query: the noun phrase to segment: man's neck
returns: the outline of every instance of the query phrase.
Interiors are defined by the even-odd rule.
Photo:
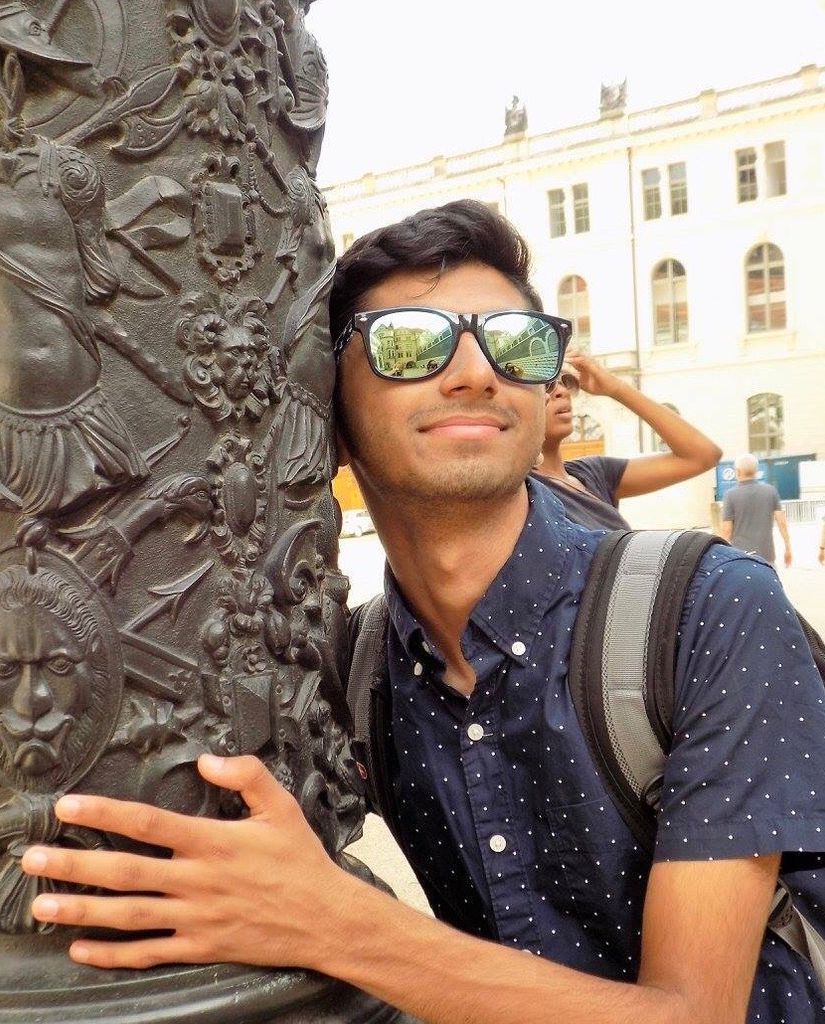
[[[471,504],[463,503],[437,509],[374,510],[373,514],[391,569],[408,604],[447,661],[446,682],[463,693],[470,694],[476,679],[461,650],[460,639],[472,611],[510,556],[524,526],[528,509],[527,487],[522,485],[514,495]]]

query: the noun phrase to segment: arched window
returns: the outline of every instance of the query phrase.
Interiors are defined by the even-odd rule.
[[[669,446],[651,427],[652,450],[655,452],[666,453],[671,451]],[[667,402],[663,402],[661,405],[680,416],[679,410],[674,404]]]
[[[670,259],[661,262],[654,269],[652,276],[652,285],[654,324],[654,344],[669,344],[687,341],[688,335],[688,316],[686,274],[684,266],[676,260]]]
[[[783,252],[774,244],[766,243],[755,246],[748,254],[746,262],[747,322],[749,333],[786,328],[785,278]]]
[[[591,338],[591,331],[588,288],[585,279],[576,275],[569,275],[560,282],[558,289],[558,312],[561,317],[571,320],[573,324],[572,344],[585,351],[589,351]]]
[[[763,393],[748,397],[747,406],[749,449],[754,455],[763,456],[780,453],[784,450],[783,403],[782,396],[772,393]]]

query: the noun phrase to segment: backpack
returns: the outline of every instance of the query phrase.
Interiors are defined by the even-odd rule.
[[[687,591],[701,559],[711,546],[726,543],[702,531],[618,530],[606,534],[596,550],[580,601],[572,641],[568,679],[571,696],[588,748],[610,796],[640,847],[653,855],[664,768],[672,739],[677,637]],[[389,797],[375,784],[384,766],[374,762],[385,754],[371,749],[371,727],[377,697],[385,671],[387,612],[383,595],[378,595],[354,612],[348,698],[354,721],[356,752],[363,761],[368,791],[373,807],[383,814]],[[779,881],[767,926],[810,963],[821,987],[825,992],[825,940],[795,906],[786,885]],[[825,643],[811,625],[796,613],[818,670],[825,683]]]

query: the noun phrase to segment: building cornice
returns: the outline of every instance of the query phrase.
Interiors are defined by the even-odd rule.
[[[793,74],[719,91],[707,90],[694,97],[655,107],[502,142],[493,146],[447,156],[439,155],[428,161],[327,186],[323,190],[328,202],[340,205],[410,188],[428,186],[436,189],[447,179],[466,178],[494,177],[507,167],[526,175],[543,166],[608,156],[629,147],[638,149],[693,135],[717,133],[742,124],[768,120],[791,112],[799,113],[825,106],[825,66],[809,65]]]

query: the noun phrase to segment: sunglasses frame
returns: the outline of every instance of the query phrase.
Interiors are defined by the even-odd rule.
[[[520,309],[497,310],[484,313],[457,313],[432,307],[401,306],[356,313],[348,320],[333,346],[333,353],[337,362],[355,331],[361,335],[370,368],[379,379],[402,383],[413,383],[433,377],[442,372],[449,364],[456,353],[461,336],[465,332],[472,333],[485,357],[496,373],[509,382],[524,384],[549,386],[555,382],[562,370],[564,355],[572,334],[573,322],[543,312]],[[374,322],[383,316],[403,312],[423,312],[441,315],[452,327],[452,345],[449,353],[441,365],[412,378],[397,377],[383,373],[376,367],[369,341],[369,333]],[[559,368],[556,374],[547,380],[526,381],[508,373],[496,363],[486,344],[483,333],[486,321],[494,317],[513,313],[534,317],[547,323],[555,331],[560,343]]]

